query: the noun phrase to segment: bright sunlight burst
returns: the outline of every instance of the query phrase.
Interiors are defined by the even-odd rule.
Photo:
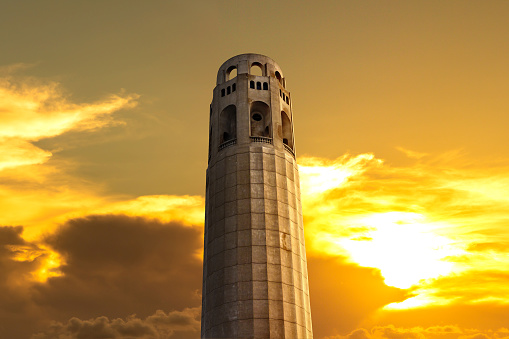
[[[434,230],[439,226],[427,223],[423,215],[405,212],[388,212],[375,214],[352,221],[359,226],[368,229],[362,238],[338,239],[334,242],[348,251],[350,255],[350,259],[362,266],[379,268],[387,285],[407,289],[423,280],[449,274],[453,268],[453,263],[443,260],[448,257],[460,254],[461,250],[454,247],[454,242],[446,237],[435,234]]]

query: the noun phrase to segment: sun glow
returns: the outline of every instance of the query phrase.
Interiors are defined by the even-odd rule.
[[[371,154],[352,156],[348,154],[335,160],[312,158],[299,159],[300,166],[304,220],[307,234],[306,245],[309,255],[339,257],[355,265],[378,269],[386,285],[407,290],[410,297],[403,301],[386,305],[384,309],[404,309],[447,304],[458,302],[473,304],[486,302],[509,303],[505,272],[509,263],[507,248],[507,208],[509,180],[506,167],[484,169],[448,163],[450,156],[444,157],[439,156],[426,162],[422,159],[426,154],[410,157],[418,159],[412,167],[393,167],[386,165]]]
[[[452,240],[434,233],[436,226],[426,222],[424,216],[416,213],[394,212],[386,213],[374,214],[356,221],[360,227],[368,229],[361,237],[357,236],[349,239],[339,239],[334,241],[340,246],[347,250],[352,261],[362,266],[379,268],[387,285],[405,289],[417,284],[422,280],[449,274],[453,269],[453,263],[444,260],[445,258],[462,253],[459,249],[455,248]]]
[[[335,161],[326,161],[323,159],[308,157],[299,159],[299,172],[302,174],[300,179],[302,188],[305,195],[319,194],[335,188],[346,182],[348,178],[360,172],[365,163],[373,160],[380,165],[382,160],[374,159],[374,154],[362,154],[356,157],[350,158],[348,154]]]
[[[40,282],[46,282],[49,278],[61,276],[63,273],[59,269],[64,263],[63,258],[58,253],[53,251],[47,250],[46,254],[42,261],[42,263],[38,270],[33,273],[34,279]]]
[[[63,274],[59,269],[64,263],[62,256],[46,247],[39,247],[20,245],[8,245],[6,246],[12,254],[12,260],[20,262],[34,263],[36,267],[33,271],[30,272],[31,280],[39,282],[44,282],[53,277],[61,276]]]

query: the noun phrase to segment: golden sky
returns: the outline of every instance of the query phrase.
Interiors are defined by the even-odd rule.
[[[201,300],[201,264],[208,135],[208,109],[218,67],[227,59],[241,53],[259,53],[272,57],[284,70],[294,103],[296,146],[300,168],[313,324],[315,338],[358,339],[428,338],[437,339],[509,339],[509,71],[509,1],[474,0],[312,1],[139,1],[117,0],[81,2],[27,0],[1,2],[0,7],[0,338],[197,338]]]

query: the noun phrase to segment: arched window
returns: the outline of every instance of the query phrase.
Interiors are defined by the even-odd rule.
[[[251,136],[271,137],[271,119],[270,110],[269,106],[265,103],[260,101],[256,101],[251,104],[250,108]]]
[[[286,112],[282,110],[281,115],[282,129],[282,133],[283,143],[290,147],[292,150],[293,148],[293,138],[292,131],[291,122]]]
[[[261,90],[261,82],[257,82],[256,84],[256,88],[257,90]]]
[[[275,73],[275,76],[280,83],[282,84],[281,79],[281,75],[277,70]]]
[[[227,94],[228,96],[231,92],[231,88],[229,85],[227,88]]]
[[[227,69],[226,74],[226,81],[228,81],[236,77],[237,75],[237,70],[236,66],[231,66]]]
[[[229,105],[221,111],[219,119],[220,119],[219,123],[220,139],[220,144],[230,140],[236,139],[236,105]]]
[[[251,65],[250,72],[251,75],[262,76],[263,74],[262,68],[262,64],[256,62]]]
[[[263,90],[268,90],[268,84],[269,83],[265,82],[263,84]]]
[[[221,91],[221,96],[224,97],[225,95],[225,91],[224,87]]]
[[[236,90],[236,83],[233,83],[232,86],[232,92],[235,92]]]

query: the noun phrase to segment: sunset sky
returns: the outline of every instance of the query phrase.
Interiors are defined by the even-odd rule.
[[[509,1],[495,0],[227,1],[130,1],[1,0],[0,13],[0,338],[24,339],[105,338],[199,338],[205,182],[207,162],[209,106],[219,66],[230,57],[246,52],[268,55],[282,67],[292,96],[297,157],[300,168],[314,338],[343,339],[431,338],[436,339],[509,339]]]

